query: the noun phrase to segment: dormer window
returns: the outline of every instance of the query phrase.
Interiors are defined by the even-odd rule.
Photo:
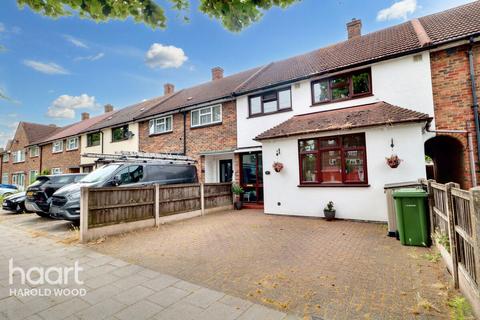
[[[369,69],[346,74],[340,75],[324,79],[322,79],[312,82],[312,100],[313,104],[331,103],[344,100],[352,99],[365,96],[372,94],[371,81],[371,73]]]
[[[291,99],[291,88],[284,88],[274,91],[270,91],[262,94],[249,97],[249,112],[250,116],[255,116],[274,113],[282,111],[286,111],[291,110],[292,106]]]

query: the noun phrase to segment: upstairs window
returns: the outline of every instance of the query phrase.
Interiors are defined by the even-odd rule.
[[[191,127],[197,127],[214,124],[221,123],[222,121],[222,110],[221,105],[216,105],[194,110],[191,111]]]
[[[125,126],[117,127],[112,129],[112,142],[116,142],[126,140],[128,139],[128,135],[129,129],[128,125],[123,125]]]
[[[100,132],[97,132],[93,133],[87,134],[87,147],[99,146],[100,144],[101,138],[101,134]]]
[[[345,75],[341,75],[325,79],[323,79],[312,82],[312,96],[313,104],[317,104],[328,103],[360,97],[372,94],[371,83],[371,74],[370,69],[359,71]]]
[[[2,159],[3,163],[8,163],[9,161],[9,155],[8,153],[4,153]]]
[[[259,115],[268,114],[291,109],[292,108],[291,97],[291,88],[281,89],[276,91],[272,91],[255,96],[249,97],[249,112],[250,116],[254,116]]]
[[[37,146],[33,146],[29,148],[30,156],[31,157],[35,157],[39,156],[39,147]]]
[[[13,163],[25,162],[25,151],[23,150],[19,150],[17,151],[13,151]]]
[[[149,123],[149,134],[151,135],[164,133],[173,131],[172,130],[172,126],[173,116],[166,116],[168,117],[164,117],[150,120]]]
[[[52,153],[58,153],[63,152],[63,140],[61,140],[53,142],[52,147]]]
[[[67,151],[74,150],[78,149],[78,137],[75,137],[67,139],[67,147],[66,149]]]

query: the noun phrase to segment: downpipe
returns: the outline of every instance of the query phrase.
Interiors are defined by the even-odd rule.
[[[480,123],[478,111],[478,99],[476,91],[476,86],[475,73],[474,62],[473,49],[474,39],[472,36],[470,39],[470,44],[468,52],[469,60],[469,65],[471,85],[473,104],[474,115],[477,146],[477,157],[480,157]],[[475,167],[475,162],[473,166]],[[476,182],[474,185],[476,186]],[[474,171],[475,173],[475,168]]]

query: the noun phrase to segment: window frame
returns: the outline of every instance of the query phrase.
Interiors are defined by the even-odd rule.
[[[341,135],[316,137],[301,139],[297,140],[299,168],[299,187],[350,187],[369,187],[368,178],[368,169],[366,143],[366,136],[364,132],[361,133],[357,133]],[[341,173],[342,181],[338,183],[323,183],[321,174],[322,168],[321,160],[322,154],[329,151],[340,151]],[[365,178],[363,182],[353,181],[346,181],[346,158],[345,153],[348,151],[363,151],[363,164]],[[317,181],[304,181],[302,161],[305,155],[312,154],[316,155],[316,161],[315,166],[318,176]],[[345,147],[343,142],[345,137],[356,136],[360,134],[363,138],[364,144],[363,146]],[[300,142],[309,140],[316,140],[317,149],[313,151],[301,151]],[[333,147],[321,147],[320,140],[336,139],[339,142],[337,146]]]
[[[26,153],[25,149],[21,150],[17,150],[12,152],[13,157],[12,162],[12,163],[16,164],[17,163],[21,163],[25,162],[26,158],[25,152]],[[18,155],[20,155],[20,160],[18,159]],[[23,155],[23,159],[22,157],[21,155]]]
[[[33,146],[29,148],[29,154],[30,158],[38,157],[40,153],[40,147],[38,146]],[[36,154],[35,152],[33,155],[32,150],[36,150]]]
[[[101,144],[102,138],[102,134],[99,130],[99,132],[88,133],[86,136],[86,147],[94,147],[102,145]],[[91,137],[96,134],[100,135],[99,136],[98,144],[92,144],[92,139]]]
[[[2,156],[2,163],[8,163],[10,160],[10,154],[6,152],[6,154],[5,152]]]
[[[32,184],[34,181],[35,183],[36,177],[38,177],[38,170],[29,170],[29,184]],[[32,181],[32,172],[33,172],[35,177],[34,178]]]
[[[3,174],[2,172],[1,183],[4,184],[9,184],[9,174],[8,172],[4,172]],[[6,177],[6,181],[5,179]]]
[[[66,139],[66,151],[71,151],[80,149],[79,148],[79,138],[77,137],[71,137]],[[74,148],[70,148],[70,142],[71,140],[75,140],[76,141],[75,146]]]
[[[173,115],[167,115],[169,116],[165,116],[149,120],[149,136],[151,136],[169,133],[173,132]],[[169,130],[161,131],[157,132],[156,130],[157,126],[157,121],[163,120],[164,122],[165,128],[167,127],[166,125],[168,117],[170,120],[171,125]],[[153,127],[153,131],[152,133],[152,129]]]
[[[127,136],[125,136],[129,131],[129,125],[127,124],[119,126],[111,128],[111,141],[112,143],[125,141],[129,139]],[[124,133],[123,135],[124,137],[122,139],[114,140],[114,131],[118,129],[122,129],[122,128],[124,129]]]
[[[266,91],[259,94],[248,96],[248,104],[249,118],[273,114],[277,113],[284,112],[292,111],[293,107],[292,94],[292,89],[290,85],[289,87],[285,87],[273,90]],[[285,91],[290,91],[290,108],[280,108],[280,93]],[[260,98],[260,104],[261,112],[256,113],[252,113],[252,105],[251,100],[256,98]],[[266,112],[264,110],[264,103],[276,100],[276,111]],[[263,97],[274,93],[275,93],[277,99],[267,99],[265,101]]]
[[[318,79],[311,81],[311,96],[312,106],[316,106],[325,104],[329,104],[360,98],[371,96],[373,95],[372,78],[371,68],[367,68],[346,73],[342,73],[337,75],[324,78]],[[332,80],[334,79],[341,78],[346,76],[348,83],[349,93],[348,97],[340,99],[332,100]],[[353,76],[359,74],[366,72],[368,74],[369,92],[354,94],[353,91]],[[328,100],[316,102],[315,99],[315,95],[314,86],[324,81],[328,81]]]
[[[57,140],[52,143],[52,153],[62,153],[64,148],[64,144],[63,140]],[[55,146],[58,142],[60,144],[60,148],[59,150],[55,150]]]
[[[53,175],[57,175],[62,174],[62,171],[60,167],[56,167],[51,169],[51,174]]]
[[[222,124],[223,120],[223,108],[222,104],[214,104],[216,105],[212,105],[200,108],[195,109],[190,111],[190,127],[193,128],[205,127],[215,125]],[[211,122],[204,124],[202,124],[200,119],[201,119],[202,114],[201,113],[202,110],[208,110],[206,109],[210,109],[210,114]],[[220,119],[217,121],[213,121],[213,108],[216,108],[214,107],[219,107],[220,113]],[[198,117],[199,121],[197,125],[193,125],[193,114],[194,112],[198,112]],[[172,126],[173,128],[173,124],[172,122]]]

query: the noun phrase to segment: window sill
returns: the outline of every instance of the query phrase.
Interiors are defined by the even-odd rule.
[[[289,112],[294,110],[291,108],[287,108],[289,109],[282,109],[278,111],[266,113],[262,113],[250,115],[246,118],[248,119],[252,118],[256,118],[266,116],[272,115],[280,113]]]
[[[63,149],[62,151],[52,151],[52,154],[56,154],[63,153]]]
[[[88,148],[99,147],[100,145],[99,143],[98,145],[94,145],[86,146],[86,148]]]
[[[296,186],[301,188],[306,187],[350,187],[357,187],[366,188],[371,186],[368,184],[362,184],[354,183],[346,184],[338,183],[340,184],[335,184],[329,183],[331,184],[325,183],[313,183],[309,184],[300,184]]]
[[[328,100],[330,101],[312,103],[312,107],[330,104],[334,104],[342,102],[354,100],[373,96],[373,93],[368,93],[359,95],[349,98],[340,99],[336,100]]]
[[[76,148],[74,149],[67,149],[66,152],[76,151],[80,148]]]
[[[204,128],[215,126],[221,125],[224,123],[222,122],[215,122],[217,123],[205,124],[206,125],[191,126],[190,129],[192,130]]]
[[[38,155],[34,156],[30,156],[30,158],[38,158],[40,156]]]
[[[164,132],[149,134],[149,137],[152,137],[164,135],[168,134],[173,133],[173,130]]]
[[[124,139],[113,141],[112,139],[111,143],[115,143],[122,142],[129,140],[128,138]]]

